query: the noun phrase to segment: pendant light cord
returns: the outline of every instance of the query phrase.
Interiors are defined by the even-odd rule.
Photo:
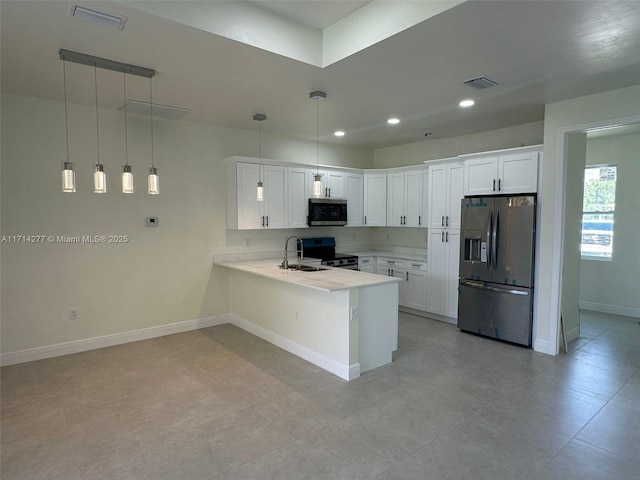
[[[320,173],[319,172],[319,102],[319,98],[316,98],[316,149],[317,163],[316,174]]]
[[[65,121],[66,143],[66,152],[67,162],[69,162],[69,145],[68,122],[68,117],[67,98],[67,94],[66,71],[66,61],[63,60],[63,71],[64,91],[65,113]]]
[[[150,76],[149,78],[149,82],[150,112],[151,134],[151,166],[154,167],[154,134],[153,113],[153,102],[152,85],[152,81]]]
[[[128,138],[127,115],[127,110],[126,87],[126,74],[123,70],[123,88],[124,110],[124,126],[125,148],[125,164],[129,166],[128,157]]]
[[[95,97],[96,119],[96,128],[97,148],[97,152],[98,164],[100,164],[99,138],[99,131],[98,108],[98,101],[97,78],[97,67],[94,63],[94,75],[95,93]]]

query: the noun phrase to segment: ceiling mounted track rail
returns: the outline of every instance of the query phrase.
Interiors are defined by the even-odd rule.
[[[59,52],[60,59],[67,61],[115,71],[140,76],[147,78],[151,78],[156,74],[155,70],[133,65],[123,63],[103,58],[77,52],[61,49]]]

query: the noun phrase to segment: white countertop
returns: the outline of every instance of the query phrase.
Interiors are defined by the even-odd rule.
[[[427,256],[426,252],[422,254],[406,252],[389,251],[375,250],[367,250],[365,251],[346,251],[340,253],[350,253],[358,256],[359,257],[373,256],[378,257],[387,257],[396,258],[408,260],[427,262]]]
[[[313,272],[304,272],[292,270],[286,270],[279,268],[282,259],[271,258],[240,261],[214,261],[214,264],[221,267],[233,269],[289,283],[325,291],[334,291],[402,281],[397,278],[341,268],[334,268],[326,267],[326,270]]]

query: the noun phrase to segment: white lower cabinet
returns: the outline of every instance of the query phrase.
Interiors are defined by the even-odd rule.
[[[362,256],[358,258],[358,262],[359,270],[363,272],[372,273],[376,272],[376,263],[373,256]]]
[[[428,261],[429,267],[427,279],[427,311],[436,314],[451,318],[454,324],[457,316],[459,261],[459,252],[460,234],[459,230],[430,229],[428,240]]]
[[[413,261],[386,257],[379,257],[377,263],[377,273],[383,275],[392,276],[402,280],[399,285],[399,305],[418,310],[426,311],[426,289],[427,273],[426,262]]]

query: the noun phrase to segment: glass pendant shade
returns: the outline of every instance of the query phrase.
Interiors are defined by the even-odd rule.
[[[107,193],[106,177],[106,173],[105,175],[104,170],[103,164],[99,163],[95,163],[94,182],[94,193]]]
[[[260,202],[264,201],[264,194],[263,183],[262,181],[258,181],[257,188],[257,201]]]
[[[316,174],[315,176],[314,174],[313,190],[312,194],[314,198],[318,198],[323,196],[323,186],[320,174]]]
[[[130,165],[124,165],[123,169],[122,178],[122,193],[129,194],[134,192],[133,177],[131,167]]]
[[[149,167],[148,184],[148,194],[159,194],[159,178],[157,174],[157,167]]]
[[[73,164],[67,161],[63,163],[62,178],[62,188],[63,192],[68,193],[72,193],[76,192],[75,172],[73,169]]]

